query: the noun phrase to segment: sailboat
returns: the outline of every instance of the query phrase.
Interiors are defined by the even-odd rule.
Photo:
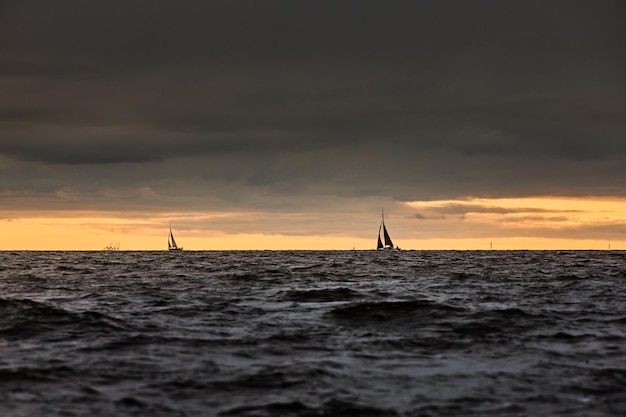
[[[182,251],[183,249],[183,247],[178,247],[175,240],[171,229],[171,224],[168,238],[168,250],[173,251]]]
[[[381,223],[379,227],[378,239],[377,246],[377,250],[400,250],[399,246],[395,248],[384,223],[384,211],[383,209]],[[384,245],[381,237],[381,229],[383,232]]]
[[[120,243],[118,242],[111,242],[111,243],[103,249],[106,251],[118,251],[120,246]]]

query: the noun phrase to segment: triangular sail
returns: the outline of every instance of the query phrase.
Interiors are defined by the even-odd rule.
[[[384,247],[381,239],[380,232],[380,226],[379,229],[378,236],[377,249],[382,249]],[[381,225],[382,227],[382,224]]]
[[[170,232],[170,237],[171,243],[170,247],[175,248],[177,247],[177,245],[175,241],[174,237],[171,231]]]
[[[389,246],[389,247],[393,248],[394,246],[390,237],[384,224],[383,222],[383,226],[384,240],[385,246]]]

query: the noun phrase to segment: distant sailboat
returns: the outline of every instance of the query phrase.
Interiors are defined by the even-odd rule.
[[[175,240],[171,229],[171,224],[170,226],[170,230],[168,240],[168,249],[171,251],[178,251],[183,250],[183,247],[178,247]]]
[[[377,250],[400,250],[399,246],[395,248],[384,223],[384,211],[383,209],[381,223],[379,227],[378,239],[377,246]],[[384,245],[381,237],[381,229],[383,232]]]
[[[119,250],[120,245],[119,242],[114,242],[116,243],[111,242],[110,245],[106,246],[104,249],[104,250],[109,251],[115,251]]]

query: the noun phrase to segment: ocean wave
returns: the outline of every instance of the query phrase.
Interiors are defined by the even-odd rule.
[[[281,402],[273,402],[254,405],[248,405],[235,407],[219,412],[218,416],[231,417],[297,416],[310,417],[335,416],[374,417],[395,417],[399,415],[395,410],[382,408],[360,404],[355,402],[334,399],[326,402],[318,406],[309,406],[299,401]]]
[[[296,290],[288,291],[284,296],[280,297],[285,300],[300,302],[325,302],[348,301],[363,297],[361,293],[345,287],[338,288],[317,289],[311,290]]]
[[[419,325],[420,323],[427,324],[434,318],[439,318],[444,317],[464,311],[462,308],[426,300],[414,300],[410,301],[394,301],[366,302],[356,303],[351,305],[338,307],[332,310],[329,315],[340,322],[352,325],[370,325],[381,324],[385,325],[396,324],[408,324]]]
[[[100,313],[91,311],[79,312],[72,312],[44,303],[26,299],[0,299],[0,335],[12,339],[21,339],[33,337],[40,337],[45,334],[49,335],[55,332],[62,332],[68,337],[79,334],[84,331],[109,331],[128,330],[133,328],[123,321]]]

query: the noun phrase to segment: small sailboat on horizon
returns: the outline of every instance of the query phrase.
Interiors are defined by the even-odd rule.
[[[173,235],[171,227],[171,223],[170,225],[170,229],[168,239],[168,250],[173,251],[182,251],[183,249],[183,247],[181,247],[177,246],[176,242]]]
[[[120,243],[118,242],[111,242],[111,243],[103,249],[106,251],[118,251],[120,247]]]
[[[377,247],[377,251],[386,250],[392,250],[399,251],[400,249],[399,247],[395,247],[390,237],[385,225],[384,220],[384,210],[382,210],[381,215],[381,223],[379,227]],[[383,239],[381,239],[381,229],[383,233]],[[384,243],[382,242],[384,238]]]

